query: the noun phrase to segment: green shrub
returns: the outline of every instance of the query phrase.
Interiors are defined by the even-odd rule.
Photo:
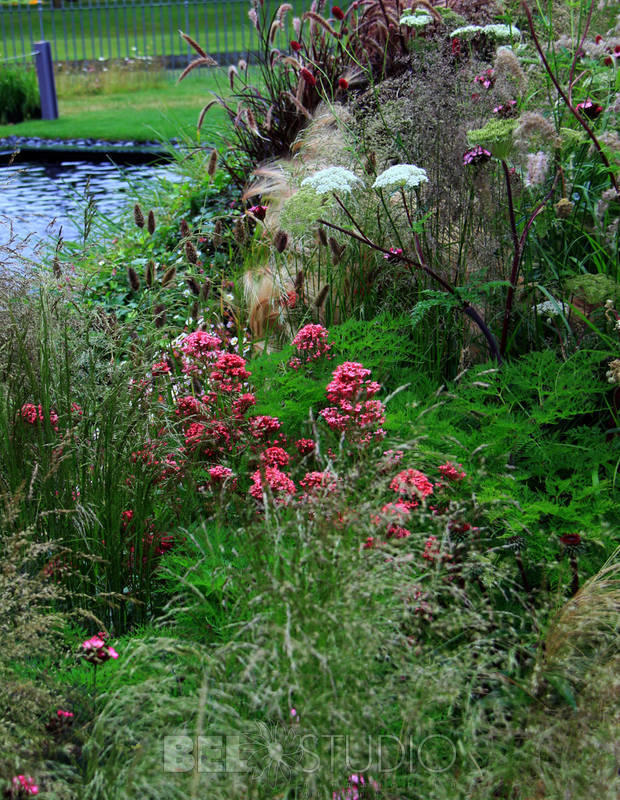
[[[40,118],[41,114],[40,100],[37,80],[33,69],[20,66],[5,66],[0,66],[0,124],[17,123],[27,119]]]

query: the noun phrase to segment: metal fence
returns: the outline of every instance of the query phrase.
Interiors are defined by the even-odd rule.
[[[94,61],[112,59],[136,61],[160,58],[169,66],[180,66],[193,53],[182,40],[177,31],[182,30],[192,36],[221,64],[230,63],[256,49],[258,44],[257,33],[248,20],[249,0],[159,0],[155,2],[128,0],[97,2],[90,0],[51,0],[48,4],[31,0],[23,4],[0,4],[0,61],[26,58],[36,40],[47,40],[51,42],[53,59],[56,63]]]

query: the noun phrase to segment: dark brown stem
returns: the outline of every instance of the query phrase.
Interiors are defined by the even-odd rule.
[[[568,98],[570,103],[572,104],[572,90],[575,82],[573,77],[577,62],[590,26],[594,7],[595,0],[591,0],[588,14],[582,36],[575,51],[569,72],[568,87]]]
[[[601,159],[608,171],[610,181],[617,194],[620,194],[620,188],[611,165],[607,157],[603,151],[597,138],[592,130],[586,122],[573,106],[571,102],[561,87],[556,77],[550,67],[544,54],[536,33],[531,12],[525,0],[522,0],[522,6],[528,19],[528,24],[534,44],[538,52],[544,67],[560,96],[564,101],[567,107],[571,113],[586,132],[598,152]]]
[[[536,218],[542,211],[553,194],[559,177],[557,172],[550,191],[536,207],[526,223],[519,238],[516,226],[512,193],[510,185],[510,174],[506,162],[502,160],[507,189],[507,195],[511,228],[514,245],[514,249],[510,279],[510,284],[507,295],[502,330],[500,352],[503,358],[505,353],[513,303],[523,250],[528,235],[532,225]]]
[[[363,232],[347,209],[344,209],[355,226],[360,231],[361,235],[335,224],[322,219],[317,220],[317,222],[351,237],[382,253],[388,257],[401,260],[410,267],[414,267],[422,270],[441,285],[445,290],[461,301],[461,311],[472,319],[479,328],[487,341],[492,356],[500,365],[502,360],[496,340],[477,310],[466,301],[462,301],[456,289],[427,265],[422,257],[420,261],[416,261],[402,254],[395,254],[371,241]],[[416,233],[415,237],[418,256],[422,255],[418,237]]]

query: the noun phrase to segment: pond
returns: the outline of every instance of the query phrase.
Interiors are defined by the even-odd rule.
[[[87,204],[86,191],[92,196],[97,212],[95,227],[107,218],[117,221],[123,209],[137,197],[137,187],[158,177],[170,180],[180,180],[172,165],[162,163],[154,165],[132,164],[121,167],[109,162],[92,163],[67,156],[67,160],[54,163],[26,162],[0,167],[0,250],[9,245],[11,222],[16,239],[25,243],[23,255],[30,258],[45,243],[54,243],[61,229],[64,241],[77,241],[81,239],[84,220],[84,210]]]

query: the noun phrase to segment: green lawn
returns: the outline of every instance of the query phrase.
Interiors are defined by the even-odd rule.
[[[88,83],[85,81],[83,92],[78,94],[72,92],[65,96],[59,93],[59,119],[50,121],[32,120],[17,124],[0,126],[0,138],[13,135],[63,139],[88,138],[143,141],[184,136],[195,137],[198,114],[211,97],[210,90],[226,91],[228,84],[221,70],[196,71],[180,84],[176,84],[177,73],[162,73],[160,85],[131,89],[124,88],[95,95],[88,94]],[[214,107],[208,113],[201,132],[201,142],[214,142],[227,118],[222,108]]]

